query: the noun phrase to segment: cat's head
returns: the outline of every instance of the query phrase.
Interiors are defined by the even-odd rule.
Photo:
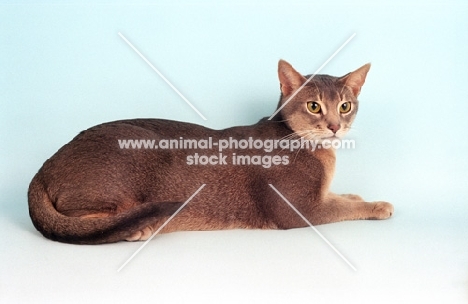
[[[310,140],[317,140],[341,138],[349,131],[358,109],[358,102],[357,98],[371,65],[367,64],[356,70],[341,77],[335,77],[327,75],[315,75],[312,79],[308,80],[312,75],[303,76],[299,73],[286,61],[280,59],[278,67],[278,73],[280,82],[281,96],[278,108],[281,108],[278,117],[285,122],[288,127],[298,135]]]

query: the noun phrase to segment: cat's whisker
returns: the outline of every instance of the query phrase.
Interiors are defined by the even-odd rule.
[[[279,139],[279,141],[286,140],[288,140],[296,136],[299,137],[300,137],[299,132],[302,132],[300,131],[298,132],[293,132]]]
[[[304,130],[303,134],[305,135],[301,136],[305,141],[311,141],[315,140],[313,134],[314,131],[312,130]],[[293,161],[294,163],[296,159],[299,154],[300,150],[304,147],[301,146],[297,151],[295,154],[295,156]],[[310,150],[310,147],[309,148]]]
[[[312,137],[311,136],[311,132],[307,132],[309,133],[305,134],[304,139],[308,141],[312,140],[314,138]]]
[[[285,141],[283,140],[292,141],[296,141],[303,137],[299,134],[302,134],[306,131],[298,131],[289,134],[281,138],[279,141]],[[286,148],[287,147],[283,148],[277,153],[282,152],[286,149]],[[288,146],[289,148],[289,145]]]
[[[287,140],[289,140],[293,142],[305,139],[307,140],[307,138],[312,132],[313,134],[313,130],[301,130],[303,131],[298,131],[290,134],[287,136],[285,136],[289,138]],[[295,156],[294,161],[296,159],[299,152],[298,152],[297,152]],[[298,149],[298,151],[303,148],[302,147],[302,143],[301,145]],[[295,135],[296,137],[297,135],[297,139],[293,139]],[[283,148],[280,152],[281,152],[287,148]],[[282,140],[284,140],[285,137],[284,136]]]
[[[293,162],[294,163],[301,149],[298,149],[295,155]]]
[[[304,135],[304,139],[309,141],[311,140],[315,140],[316,138],[315,133],[316,135],[316,131],[312,130],[310,130],[305,134]]]
[[[298,139],[302,138],[302,134],[304,134],[308,132],[309,131],[304,130],[302,131],[300,131],[294,132],[280,139],[283,140],[290,140],[294,138],[298,138],[294,140],[300,140]]]

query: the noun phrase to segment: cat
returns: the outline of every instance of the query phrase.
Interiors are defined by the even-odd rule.
[[[366,202],[358,195],[338,195],[330,192],[329,187],[334,173],[335,153],[334,148],[325,148],[326,141],[341,138],[349,131],[358,109],[358,97],[370,67],[370,63],[340,78],[327,75],[302,76],[285,60],[279,60],[278,67],[281,96],[273,119],[262,118],[257,124],[215,130],[194,124],[158,119],[133,119],[105,123],[83,131],[46,161],[31,181],[28,192],[29,213],[36,229],[49,239],[62,242],[80,244],[97,244],[124,241],[146,240],[186,202],[198,189],[199,193],[162,229],[163,233],[183,230],[260,229],[288,229],[308,226],[274,190],[273,185],[313,226],[347,220],[370,219],[387,219],[393,215],[393,206],[386,202]],[[305,147],[296,149],[289,148],[299,141],[316,143],[315,149]],[[145,140],[144,144],[159,143],[160,147],[130,147],[139,140]],[[184,142],[193,146],[184,148]],[[281,144],[289,141],[290,146]]]

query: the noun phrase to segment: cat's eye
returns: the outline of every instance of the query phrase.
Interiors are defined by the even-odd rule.
[[[321,110],[321,106],[316,102],[308,102],[307,105],[308,110],[312,113],[316,114],[320,112]]]
[[[341,105],[339,110],[341,114],[348,113],[351,109],[351,102],[346,102]]]

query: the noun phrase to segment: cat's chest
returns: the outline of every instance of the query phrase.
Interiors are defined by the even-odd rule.
[[[336,155],[334,150],[332,149],[317,149],[316,151],[312,152],[313,156],[321,163],[324,169],[324,171],[329,172],[333,175],[335,168]]]
[[[335,171],[335,159],[336,161],[335,151],[331,149],[319,149],[315,151],[309,151],[302,153],[291,164],[291,166],[284,171],[284,175],[289,177],[291,180],[295,180],[299,184],[304,184],[315,185],[314,188],[319,187],[323,193],[327,192]]]

